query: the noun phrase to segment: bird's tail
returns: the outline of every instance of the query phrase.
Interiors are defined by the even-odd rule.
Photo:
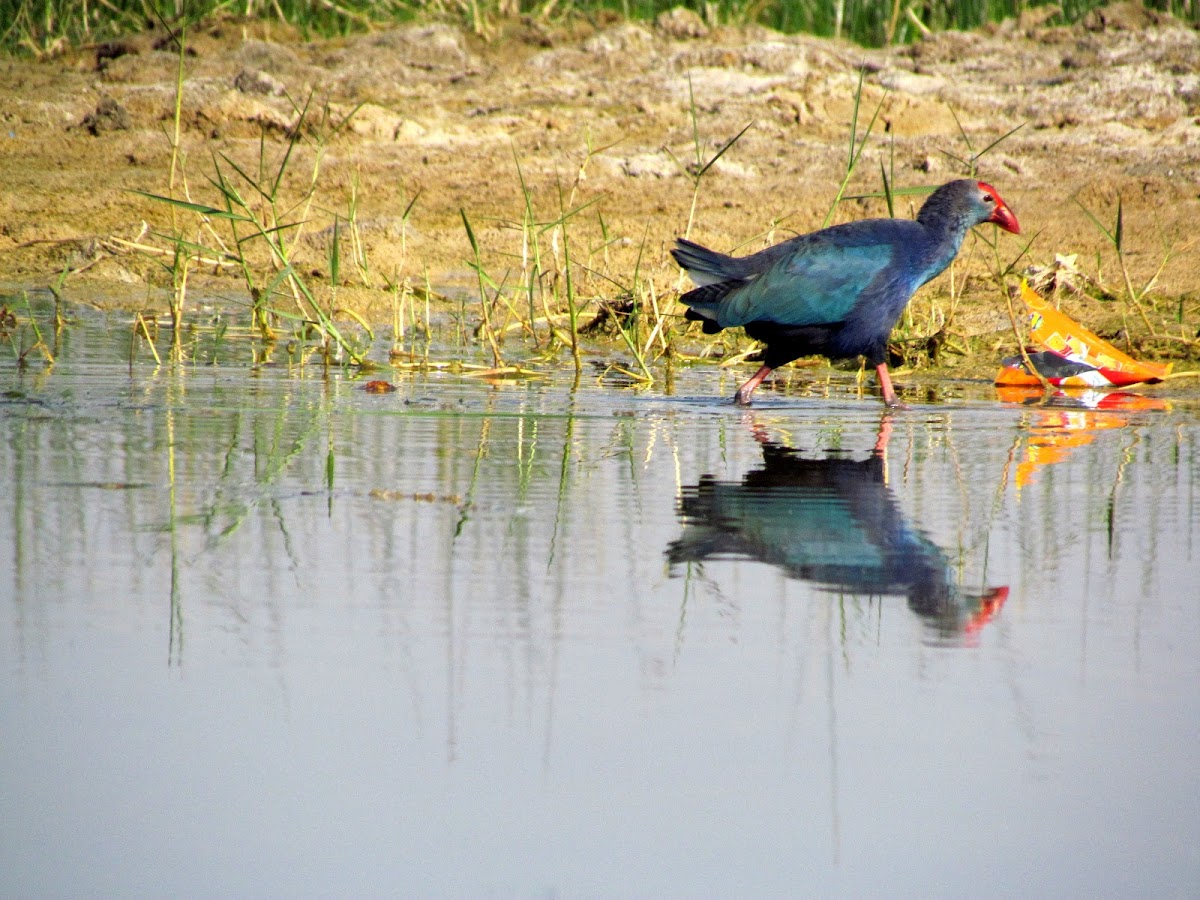
[[[680,238],[676,240],[676,246],[671,252],[673,257],[699,287],[737,279],[739,274],[733,266],[734,258],[714,251],[688,240]]]

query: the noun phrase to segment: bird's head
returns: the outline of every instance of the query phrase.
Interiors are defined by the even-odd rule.
[[[976,201],[983,210],[991,212],[981,221],[994,223],[999,227],[1014,234],[1020,234],[1020,228],[1017,219],[1004,201],[992,186],[984,182],[976,182],[979,193]]]
[[[1014,234],[1020,234],[1019,222],[1007,205],[992,186],[984,182],[971,179],[958,179],[944,184],[931,194],[918,213],[917,220],[929,227],[937,234],[954,235],[959,242],[968,229],[977,225],[990,222]]]

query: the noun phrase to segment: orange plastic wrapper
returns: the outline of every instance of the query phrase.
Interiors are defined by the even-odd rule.
[[[1050,305],[1023,280],[1020,287],[1021,297],[1030,311],[1030,335],[1044,350],[1030,354],[1030,360],[1039,373],[1051,384],[1060,387],[1106,388],[1161,381],[1168,375],[1171,366],[1141,362],[1133,359]],[[1006,359],[994,383],[1003,386],[1040,386],[1039,378],[1029,372],[1021,356]]]
[[[1040,469],[1065,460],[1075,449],[1089,444],[1105,431],[1123,427],[1131,423],[1134,414],[1170,409],[1166,400],[1121,391],[1105,392],[1095,390],[1056,392],[1046,405],[1041,387],[1001,386],[998,392],[1003,402],[1033,406],[1033,416],[1022,451],[1016,458],[1015,484],[1018,490],[1028,485]]]

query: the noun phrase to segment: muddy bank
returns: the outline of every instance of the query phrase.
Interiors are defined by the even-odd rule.
[[[709,29],[689,18],[563,31],[523,24],[485,41],[444,25],[419,25],[337,41],[307,43],[277,28],[228,22],[189,36],[185,64],[179,185],[198,203],[216,203],[210,179],[223,155],[249,173],[258,172],[263,135],[268,174],[281,157],[300,102],[312,97],[303,140],[289,161],[280,193],[296,227],[295,263],[317,281],[327,276],[333,216],[353,222],[363,265],[343,261],[341,301],[379,320],[391,309],[386,282],[407,279],[444,286],[475,284],[462,212],[472,220],[489,274],[512,283],[523,263],[524,180],[535,219],[544,224],[577,207],[567,235],[582,297],[611,297],[632,283],[634,271],[668,300],[679,281],[665,249],[687,227],[694,183],[680,165],[695,161],[694,134],[706,159],[748,124],[747,132],[701,180],[691,236],[721,249],[748,249],[820,226],[844,170],[858,70],[866,67],[861,126],[882,98],[881,116],[848,193],[878,191],[881,165],[893,167],[897,187],[936,184],[964,173],[964,161],[1016,127],[1021,128],[978,160],[978,174],[998,187],[1035,240],[1019,266],[1053,267],[1118,294],[1125,286],[1113,248],[1076,200],[1111,227],[1121,198],[1128,272],[1138,287],[1155,275],[1164,329],[1184,310],[1185,328],[1196,331],[1200,254],[1195,238],[1200,199],[1200,32],[1135,7],[1117,7],[1074,27],[1047,28],[1030,19],[972,33],[942,33],[912,46],[878,51],[757,28]],[[164,252],[171,210],[128,191],[167,192],[177,59],[169,43],[149,36],[48,61],[0,60],[0,282],[41,285],[68,271],[66,286],[90,297],[124,295],[141,304],[163,302],[157,289],[170,283]],[[987,278],[968,279],[960,326],[975,334],[1008,328]],[[207,266],[193,274],[192,295],[245,297],[238,271]],[[979,243],[964,248],[959,274],[986,276],[993,251]],[[881,200],[842,203],[838,220],[886,213]],[[1115,318],[1118,304],[1071,300],[1090,321]],[[190,213],[176,216],[189,238],[214,247],[216,239]],[[1004,235],[998,246],[1002,264],[1017,260],[1027,240]],[[905,198],[896,212],[909,216],[920,198]],[[950,289],[945,277],[929,289],[933,297]]]

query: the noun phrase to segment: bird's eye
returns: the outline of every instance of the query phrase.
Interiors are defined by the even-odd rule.
[[[994,197],[989,194],[984,194],[982,199],[986,203],[994,203],[995,201]]]

